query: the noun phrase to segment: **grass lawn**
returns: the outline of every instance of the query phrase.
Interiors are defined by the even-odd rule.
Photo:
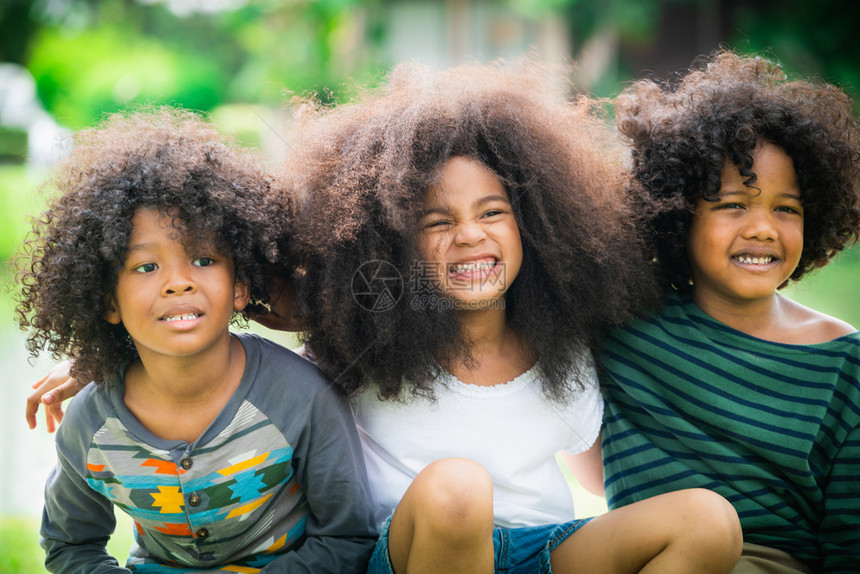
[[[44,552],[39,545],[39,520],[32,518],[20,518],[0,517],[0,573],[7,574],[35,574],[45,571],[43,564],[44,560]],[[123,512],[117,512],[117,529],[108,544],[108,552],[118,558],[119,563],[123,566],[133,539],[133,523]]]
[[[11,574],[32,574],[44,571],[43,565],[43,553],[38,544],[38,523],[30,519],[5,518],[0,518],[0,572]]]

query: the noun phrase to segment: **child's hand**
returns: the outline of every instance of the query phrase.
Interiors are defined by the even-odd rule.
[[[304,322],[297,309],[295,288],[292,281],[288,279],[275,278],[273,284],[269,304],[269,312],[262,314],[248,313],[249,318],[268,328],[280,331],[295,332],[304,330]]]
[[[31,386],[36,390],[27,398],[26,413],[26,418],[28,425],[33,430],[36,426],[36,417],[40,404],[44,404],[46,426],[49,433],[53,433],[63,417],[62,402],[80,392],[81,387],[75,379],[70,376],[71,361],[65,361],[55,366],[48,374],[36,382]]]

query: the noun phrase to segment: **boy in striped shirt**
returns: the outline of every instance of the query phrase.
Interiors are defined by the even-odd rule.
[[[744,532],[744,555],[734,572],[860,572],[860,358],[860,333],[847,323],[800,305],[779,294],[778,289],[825,264],[860,233],[860,129],[849,98],[835,86],[787,80],[779,66],[762,58],[744,58],[724,50],[673,87],[637,81],[617,101],[618,130],[633,144],[634,189],[647,204],[645,227],[654,248],[656,269],[667,294],[662,312],[632,322],[608,336],[602,358],[606,403],[603,449],[607,503],[611,509],[666,492],[693,487],[710,488],[726,497],[738,512]]]

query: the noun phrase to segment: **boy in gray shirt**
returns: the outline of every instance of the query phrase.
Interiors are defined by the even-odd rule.
[[[31,262],[21,273],[22,291],[18,312],[32,351],[44,348],[73,359],[72,376],[93,382],[71,403],[57,437],[58,464],[48,480],[41,535],[48,571],[92,573],[123,572],[362,572],[377,537],[370,512],[363,458],[349,407],[312,364],[288,350],[255,335],[234,335],[227,329],[238,313],[266,302],[275,261],[286,268],[287,210],[255,158],[230,146],[209,125],[189,113],[166,110],[112,117],[100,129],[83,132],[55,182],[62,194],[42,217],[27,244]],[[104,547],[115,526],[114,505],[135,519],[135,544],[123,569]]]

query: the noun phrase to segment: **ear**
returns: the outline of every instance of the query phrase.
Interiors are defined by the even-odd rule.
[[[237,311],[241,311],[247,306],[250,301],[250,287],[247,281],[236,280],[234,284],[234,309]]]
[[[113,294],[108,294],[105,298],[103,318],[109,323],[116,325],[121,324],[121,317]]]

